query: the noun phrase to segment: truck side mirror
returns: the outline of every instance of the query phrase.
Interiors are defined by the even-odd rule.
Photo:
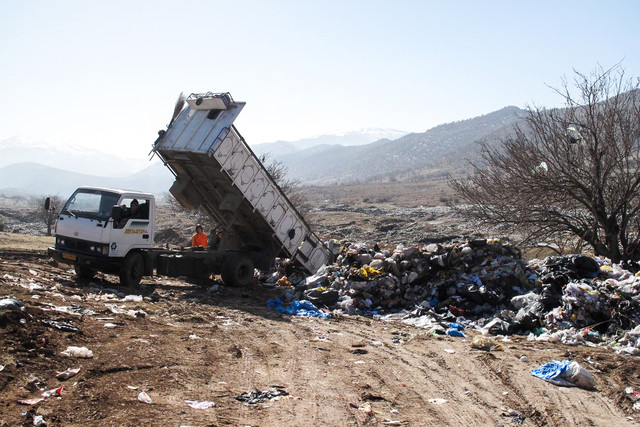
[[[47,197],[44,202],[44,209],[49,212],[51,199],[50,197]]]
[[[122,206],[118,205],[114,205],[112,209],[111,216],[114,220],[116,222],[120,221],[123,215],[123,210]]]

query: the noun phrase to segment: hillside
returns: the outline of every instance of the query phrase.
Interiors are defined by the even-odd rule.
[[[500,110],[480,117],[438,126],[423,133],[413,133],[392,141],[385,139],[366,145],[356,146],[331,146],[315,147],[291,154],[275,157],[287,165],[291,177],[297,179],[306,184],[361,183],[373,180],[394,180],[399,175],[419,175],[431,169],[437,169],[445,166],[449,170],[459,170],[464,167],[465,159],[471,157],[477,152],[476,141],[483,139],[494,141],[508,133],[524,111],[516,107],[507,107]]]

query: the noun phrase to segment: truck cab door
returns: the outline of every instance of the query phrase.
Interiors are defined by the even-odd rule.
[[[112,226],[109,253],[110,256],[124,256],[133,248],[148,248],[153,246],[152,235],[153,237],[152,220],[150,216],[152,200],[126,198],[121,201],[122,206],[119,210],[120,215],[115,215],[115,218],[110,219]],[[131,206],[134,200],[139,203],[136,212],[132,212]]]

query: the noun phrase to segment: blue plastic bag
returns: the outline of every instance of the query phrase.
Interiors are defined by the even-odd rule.
[[[331,317],[330,314],[321,312],[314,304],[307,300],[294,300],[288,307],[284,307],[282,302],[279,298],[275,298],[268,301],[268,307],[285,314],[300,316],[306,316],[323,318],[327,318]]]
[[[566,371],[568,367],[571,362],[567,360],[561,361],[555,361],[549,362],[536,369],[531,370],[531,375],[545,380],[556,380],[560,379],[562,374]]]
[[[464,338],[465,336],[460,330],[453,328],[448,328],[446,332],[448,336],[460,337]]]

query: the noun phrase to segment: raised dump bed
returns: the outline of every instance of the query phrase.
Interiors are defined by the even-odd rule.
[[[272,266],[275,257],[284,255],[298,261],[310,274],[329,261],[331,254],[314,233],[244,140],[233,124],[245,103],[234,101],[229,93],[191,94],[187,99],[187,104],[157,140],[153,149],[175,175],[175,181],[170,190],[174,197],[184,206],[191,209],[202,207],[223,230],[223,251],[250,254],[256,266],[263,269]]]

